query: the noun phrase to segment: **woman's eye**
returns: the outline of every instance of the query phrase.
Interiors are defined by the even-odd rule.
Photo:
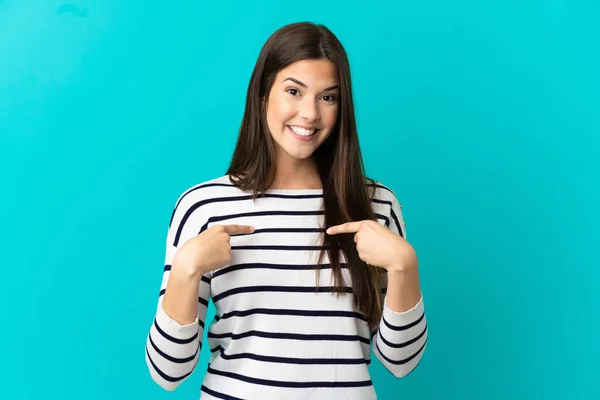
[[[298,90],[293,88],[289,88],[288,90],[287,88],[287,92],[294,96],[298,94]]]
[[[337,98],[333,95],[327,95],[323,96],[323,99],[327,102],[334,102],[336,99]]]

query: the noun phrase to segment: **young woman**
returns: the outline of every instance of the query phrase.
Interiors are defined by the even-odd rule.
[[[296,23],[281,28],[268,39],[259,56],[249,84],[246,106],[233,159],[225,176],[192,187],[180,196],[174,209],[167,237],[165,266],[156,315],[147,339],[146,360],[153,379],[166,390],[174,390],[195,368],[201,348],[209,299],[215,304],[216,316],[208,327],[207,339],[211,354],[201,391],[201,399],[376,399],[376,394],[369,373],[371,344],[375,356],[396,377],[404,377],[416,367],[426,346],[427,332],[416,253],[406,240],[400,204],[391,190],[365,177],[355,122],[348,58],[340,42],[325,26],[308,23]]]

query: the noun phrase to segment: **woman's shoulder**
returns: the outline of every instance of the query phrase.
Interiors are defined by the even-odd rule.
[[[214,211],[214,207],[221,207],[227,204],[227,200],[231,198],[239,195],[239,189],[231,183],[228,176],[224,175],[219,177],[197,183],[189,187],[178,196],[173,208],[169,226],[174,224],[183,226],[187,224],[188,220],[192,214],[195,216],[196,222],[208,218],[211,211]]]
[[[179,195],[178,201],[180,201],[187,197],[205,197],[208,193],[215,194],[219,192],[225,192],[229,190],[236,189],[234,185],[231,182],[228,175],[224,175],[212,179],[199,182],[190,186],[182,192]]]
[[[391,201],[396,198],[396,194],[393,188],[385,184],[378,180],[373,179],[369,178],[366,178],[366,183],[367,187],[371,188],[373,192],[373,198]]]
[[[175,209],[188,208],[193,205],[205,202],[215,198],[231,196],[239,194],[239,190],[230,180],[228,174],[208,180],[202,181],[191,186],[179,193],[175,205]]]
[[[385,221],[387,226],[394,232],[406,237],[405,222],[403,218],[402,207],[396,194],[392,187],[386,185],[379,181],[368,179],[367,185],[368,185],[375,189],[372,198],[374,211],[378,214],[382,216]]]

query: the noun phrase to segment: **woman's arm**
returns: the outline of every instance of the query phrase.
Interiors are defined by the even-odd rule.
[[[393,375],[399,378],[406,376],[417,366],[423,354],[427,339],[427,327],[422,296],[418,282],[418,275],[417,271],[399,272],[389,271],[387,275],[387,293],[384,299],[382,319],[377,330],[372,339],[374,354]]]
[[[210,282],[211,273],[196,277],[191,275],[185,275],[182,269],[172,268],[173,259],[178,249],[172,244],[175,232],[185,211],[176,210],[167,237],[165,264],[156,313],[147,338],[146,347],[146,361],[153,380],[163,388],[170,391],[174,390],[193,372],[198,360],[202,344],[206,314],[211,291]]]
[[[418,261],[415,254],[399,266],[390,265],[384,277],[383,286],[387,288],[383,303],[383,314],[379,326],[372,340],[374,354],[395,377],[404,377],[416,368],[423,354],[427,340],[427,326],[418,269]],[[395,196],[393,196],[390,214],[390,230],[406,239],[406,231],[400,204]]]

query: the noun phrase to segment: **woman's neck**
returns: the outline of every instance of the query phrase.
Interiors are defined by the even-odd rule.
[[[322,185],[316,164],[313,159],[297,160],[299,159],[288,159],[282,162],[284,160],[279,159],[277,164],[276,173],[273,183],[271,186],[272,189],[322,189]]]

